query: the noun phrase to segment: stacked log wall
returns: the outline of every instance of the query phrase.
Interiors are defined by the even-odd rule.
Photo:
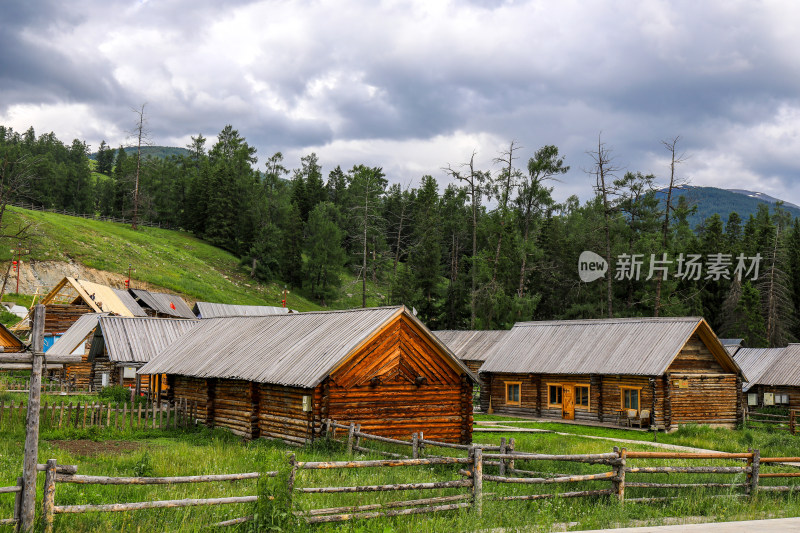
[[[119,385],[119,374],[114,364],[107,357],[103,358],[97,357],[92,364],[92,390],[99,391],[103,388],[102,381],[102,376],[105,372],[109,375],[108,382],[108,386]]]
[[[779,386],[755,385],[750,388],[748,392],[757,394],[758,402],[758,407],[764,407],[763,398],[764,393],[783,394],[787,394],[789,397],[789,404],[787,405],[783,404],[775,406],[784,407],[790,409],[800,409],[800,387],[792,386]],[[743,393],[743,401],[745,405],[747,402],[747,393]]]
[[[81,363],[65,364],[65,374],[68,381],[75,383],[75,387],[80,390],[88,390],[93,381],[93,363],[88,361],[89,350],[86,346],[81,359]]]
[[[248,381],[220,379],[215,384],[214,395],[213,426],[228,428],[234,434],[250,439],[258,434],[258,403],[254,403],[253,388]]]
[[[268,384],[259,384],[258,429],[261,437],[283,440],[295,444],[306,444],[312,437],[313,410],[309,412],[303,412],[303,396],[315,397],[315,389],[309,389]]]
[[[737,420],[737,404],[739,393],[737,389],[737,377],[732,374],[702,374],[694,375],[688,374],[671,374],[671,413],[673,426],[689,423],[719,425],[727,427],[735,427]]]
[[[328,416],[340,422],[361,424],[362,431],[382,436],[409,439],[412,433],[422,431],[427,438],[454,443],[471,443],[472,385],[464,372],[453,368],[443,353],[418,330],[416,326],[402,316],[381,331],[344,364],[332,374],[327,385]]]
[[[87,305],[75,304],[54,304],[50,303],[45,305],[46,309],[44,335],[60,335],[64,333],[84,314],[95,312],[92,308]]]
[[[209,395],[207,379],[176,375],[170,378],[170,383],[175,385],[170,395],[176,400],[184,400],[192,406],[196,404],[196,419],[202,423],[206,423],[208,419],[209,409],[208,410]],[[141,379],[148,377],[143,375]]]

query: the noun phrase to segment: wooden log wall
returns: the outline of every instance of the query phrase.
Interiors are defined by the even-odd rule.
[[[92,363],[88,361],[89,348],[85,348],[81,363],[69,364],[65,365],[65,373],[67,381],[72,381],[74,380],[76,388],[82,390],[89,390],[89,387],[92,382]]]
[[[254,389],[258,388],[249,381],[218,379],[215,386],[213,418],[213,425],[217,427],[225,427],[235,434],[250,439],[258,435],[258,403],[254,401]]]
[[[106,358],[101,358],[97,357],[92,365],[92,382],[93,390],[98,391],[102,390],[102,376],[105,372],[109,375],[108,382],[108,386],[119,385],[119,375],[116,371],[115,365]]]
[[[196,417],[200,422],[206,423],[208,419],[208,384],[206,379],[175,375],[170,377],[170,383],[175,385],[171,394],[174,400],[178,400],[182,399],[188,402],[196,404],[197,408]]]
[[[453,368],[441,351],[437,348],[408,320],[401,316],[372,339],[349,360],[332,374],[327,386],[328,417],[343,423],[360,423],[363,432],[381,436],[408,439],[413,432],[422,430],[427,438],[452,443],[471,443],[472,386],[464,373]]]
[[[800,409],[800,387],[784,386],[753,385],[748,392],[752,393],[756,393],[758,398],[758,407],[764,407],[763,398],[764,393],[783,394],[787,394],[789,397],[789,405],[781,404],[775,404],[776,406],[789,408],[790,409]],[[745,405],[747,402],[747,393],[743,393],[743,401]]]
[[[671,383],[671,414],[673,426],[688,423],[719,425],[727,427],[735,427],[737,420],[737,404],[739,393],[736,376],[732,374],[685,374],[671,373],[670,377]]]
[[[258,412],[258,429],[261,437],[277,439],[296,444],[303,444],[312,439],[312,420],[313,412],[303,412],[303,396],[321,397],[321,392],[317,393],[320,387],[316,390],[267,384],[260,384],[258,392],[259,397]]]
[[[669,367],[668,372],[697,373],[724,373],[726,372],[696,333],[687,341],[687,342]]]
[[[83,314],[93,312],[93,309],[87,305],[77,304],[52,304],[46,304],[45,323],[45,335],[64,334]]]
[[[465,360],[461,360],[467,368],[475,374],[477,375],[481,366],[483,365],[484,361]]]

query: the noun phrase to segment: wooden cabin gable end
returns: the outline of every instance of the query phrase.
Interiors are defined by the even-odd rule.
[[[669,373],[679,372],[694,373],[726,373],[730,372],[723,367],[704,341],[700,336],[698,332],[695,332],[684,345],[670,365],[667,371]]]

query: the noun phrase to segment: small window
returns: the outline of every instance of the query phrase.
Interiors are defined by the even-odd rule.
[[[575,405],[584,407],[589,408],[589,386],[575,386]]]
[[[755,393],[749,393],[748,396],[748,406],[757,406],[758,404],[758,395]]]
[[[554,406],[561,406],[562,402],[562,396],[563,390],[561,385],[548,385],[549,395],[549,405]]]
[[[633,409],[637,411],[639,410],[639,389],[627,388],[621,388],[621,407],[624,409]]]
[[[506,392],[506,405],[521,405],[521,382],[505,382]]]

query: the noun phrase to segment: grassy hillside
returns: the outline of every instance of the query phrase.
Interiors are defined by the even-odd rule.
[[[696,227],[701,224],[704,219],[715,213],[719,214],[724,224],[727,220],[728,216],[731,212],[737,212],[745,222],[751,214],[755,215],[760,204],[768,205],[772,213],[775,204],[737,192],[711,187],[699,187],[691,186],[675,190],[673,194],[677,196],[684,196],[690,205],[695,205],[697,209],[696,213],[688,219],[692,227]],[[800,209],[789,206],[783,206],[794,217],[800,216]],[[662,191],[658,191],[657,195],[663,202],[666,194]]]
[[[239,304],[262,305],[280,305],[283,284],[259,284],[251,280],[235,256],[183,232],[144,227],[134,232],[129,226],[10,207],[3,220],[6,231],[31,222],[35,234],[29,246],[31,250],[30,259],[41,261],[72,261],[100,270],[126,275],[130,263],[135,270],[131,278],[151,283],[181,293],[198,300]],[[288,306],[301,311],[315,310],[321,307],[298,294],[291,293]],[[0,260],[7,261],[10,257],[10,250],[4,246],[0,250]]]

